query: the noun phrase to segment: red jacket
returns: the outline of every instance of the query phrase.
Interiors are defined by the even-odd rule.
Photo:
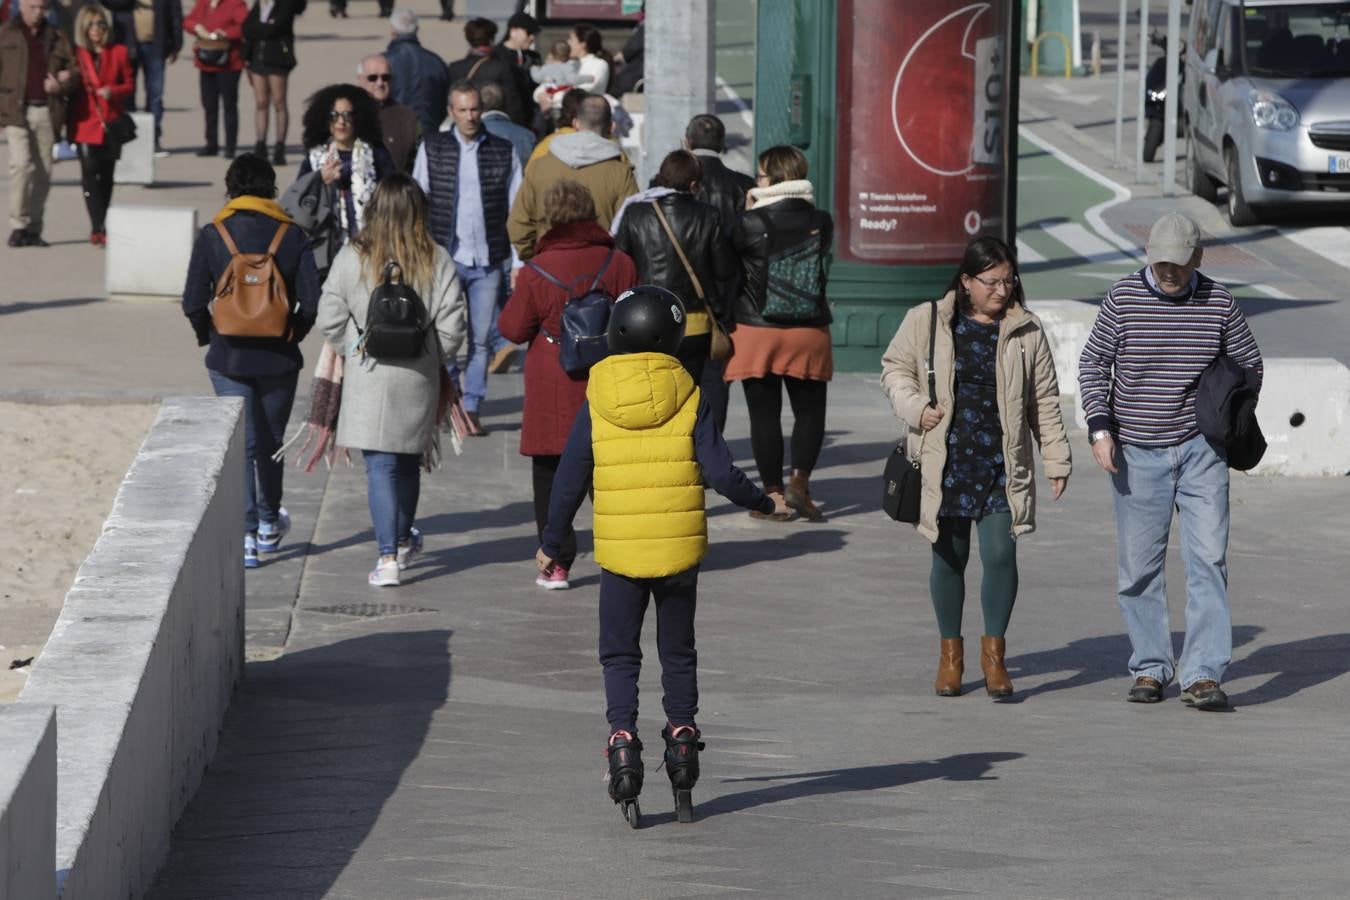
[[[554,337],[561,333],[562,308],[570,295],[527,266],[520,270],[517,284],[499,318],[499,332],[509,341],[530,344],[525,363],[525,390],[520,453],[527,456],[562,455],[572,423],[585,401],[587,377],[570,375],[561,368],[559,347],[542,336],[541,327]],[[585,293],[614,242],[609,233],[593,220],[554,227],[540,239],[533,262],[563,282],[577,285],[576,294]],[[600,283],[614,297],[638,284],[636,263],[626,254],[616,249]]]
[[[134,87],[126,47],[120,43],[106,46],[95,64],[93,55],[85,49],[75,48],[76,63],[82,79],[81,86],[72,97],[69,118],[71,140],[77,144],[103,145],[105,139],[103,122],[111,121],[121,114],[124,101],[131,97]],[[111,96],[105,99],[97,94],[98,89],[103,87],[111,88]]]
[[[221,32],[224,39],[230,41],[229,62],[225,67],[214,67],[204,65],[193,50],[194,65],[200,70],[208,72],[232,72],[241,71],[243,67],[242,50],[243,38],[242,27],[250,9],[244,0],[219,0],[219,4],[212,9],[211,0],[197,0],[191,12],[183,21],[184,32],[196,38],[195,28],[199,23],[209,32]]]

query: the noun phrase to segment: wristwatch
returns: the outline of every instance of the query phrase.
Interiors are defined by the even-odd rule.
[[[1099,440],[1111,436],[1110,430],[1102,429],[1090,433],[1088,439],[1090,445],[1094,444]]]

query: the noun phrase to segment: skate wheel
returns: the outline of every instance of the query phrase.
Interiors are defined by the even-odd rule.
[[[621,810],[624,818],[632,829],[639,829],[641,821],[641,815],[639,806],[636,800],[626,801],[621,803]]]
[[[691,791],[675,789],[674,794],[675,807],[678,821],[682,823],[692,823],[695,819]]]

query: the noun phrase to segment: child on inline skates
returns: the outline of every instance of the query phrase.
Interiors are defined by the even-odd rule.
[[[601,570],[599,599],[599,645],[611,732],[606,751],[609,762],[608,792],[634,829],[641,819],[637,801],[644,777],[636,726],[641,627],[649,599],[655,597],[658,651],[662,667],[665,761],[680,822],[693,821],[692,790],[699,776],[698,753],[703,747],[695,720],[698,704],[694,619],[699,564],[707,548],[704,482],[739,506],[768,513],[781,510],[737,468],[698,387],[673,354],[685,332],[685,309],[676,294],[655,285],[639,285],[617,298],[606,331],[611,355],[591,367],[586,402],[575,420],[554,481],[548,523],[536,561],[546,575],[559,554],[564,528],[571,523],[593,477],[595,559]]]

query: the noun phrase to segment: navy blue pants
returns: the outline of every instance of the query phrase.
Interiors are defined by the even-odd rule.
[[[654,579],[633,579],[602,569],[599,606],[599,654],[603,672],[607,703],[607,716],[611,731],[622,730],[637,734],[638,682],[642,658],[640,636],[649,599],[655,598],[657,621],[657,647],[662,669],[663,705],[668,721],[675,725],[694,725],[698,707],[697,662],[694,627],[698,571],[697,566],[675,575]]]

